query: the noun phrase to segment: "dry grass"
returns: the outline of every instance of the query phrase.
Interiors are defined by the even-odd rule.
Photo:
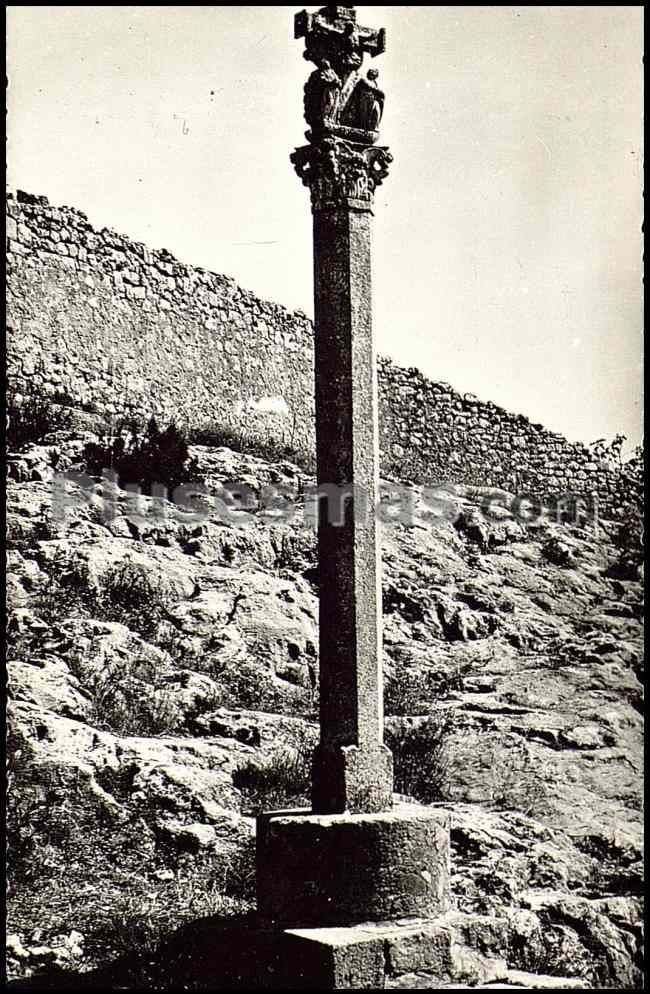
[[[76,930],[84,936],[84,955],[74,968],[90,969],[124,955],[145,956],[162,940],[184,923],[209,916],[226,917],[250,911],[254,897],[254,844],[230,854],[183,854],[162,844],[151,827],[153,813],[124,807],[119,811],[101,807],[82,777],[39,766],[29,746],[10,725],[7,744],[8,784],[7,807],[7,924],[10,932],[20,934],[27,943],[37,931],[39,945],[45,945],[55,936]]]
[[[315,743],[313,734],[305,730],[304,735],[292,746],[284,746],[276,750],[269,755],[246,761],[233,773],[233,783],[242,793],[244,811],[252,815],[257,815],[265,811],[296,807],[304,807],[310,805],[312,759]]]

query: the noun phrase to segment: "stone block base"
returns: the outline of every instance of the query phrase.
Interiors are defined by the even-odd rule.
[[[389,810],[393,802],[393,756],[388,748],[382,745],[372,748],[351,746],[329,749],[319,746],[314,753],[312,800],[313,812],[318,814],[361,813],[374,813]]]
[[[285,974],[284,979],[287,989],[318,990],[382,990],[385,985],[384,943],[380,935],[376,935],[363,928],[332,928],[285,931],[283,935]]]
[[[451,908],[449,873],[450,847],[448,814],[440,810],[412,805],[400,805],[387,812],[365,815],[315,815],[305,811],[267,814],[258,818],[257,839],[258,909],[261,919],[270,925],[285,928],[302,928],[345,925],[375,921],[388,922],[411,917],[432,918],[443,914]]]
[[[411,919],[392,923],[368,923],[345,927],[284,930],[267,928],[254,914],[229,922],[207,919],[185,925],[151,956],[147,956],[146,967],[150,990],[165,990],[179,986],[195,991],[274,991],[500,989],[546,989],[557,990],[590,989],[588,984],[576,978],[544,977],[511,970],[502,957],[508,947],[509,927],[508,920],[453,912],[431,921]],[[127,958],[105,968],[88,973],[60,971],[11,984],[16,990],[40,992],[47,988],[59,991],[139,990],[144,961]]]

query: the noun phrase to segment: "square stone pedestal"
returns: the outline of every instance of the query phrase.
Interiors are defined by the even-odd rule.
[[[257,820],[257,875],[258,909],[261,918],[269,927],[289,929],[353,925],[366,922],[389,922],[407,918],[434,918],[451,910],[449,814],[440,810],[412,805],[399,805],[389,811],[376,814],[317,815],[304,811],[265,814]]]

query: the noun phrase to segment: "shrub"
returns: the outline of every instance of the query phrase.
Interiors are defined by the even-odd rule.
[[[454,729],[452,713],[448,711],[438,711],[423,721],[400,721],[386,728],[385,741],[393,754],[396,791],[425,803],[433,803],[447,799],[451,765],[449,738]]]
[[[10,718],[7,723],[6,740],[6,818],[5,822],[6,840],[6,880],[9,893],[16,886],[17,882],[28,879],[39,870],[38,854],[41,828],[48,813],[48,804],[46,794],[32,775],[32,749],[21,740]]]
[[[126,559],[115,566],[102,577],[102,590],[97,616],[100,620],[120,622],[146,639],[154,637],[162,620],[166,618],[171,600],[171,596],[154,581],[145,569]]]
[[[314,689],[304,683],[280,686],[270,673],[260,671],[259,662],[238,653],[217,654],[209,658],[209,648],[205,654],[208,664],[203,670],[217,683],[221,697],[221,705],[230,709],[256,710],[263,713],[282,714],[297,717],[311,718],[314,711]]]
[[[633,579],[638,578],[638,569],[644,561],[644,527],[645,513],[644,490],[644,447],[639,445],[632,457],[621,467],[621,474],[625,489],[625,496],[622,503],[620,524],[615,536],[615,543],[619,550],[618,566],[620,578],[627,576]]]
[[[431,610],[431,601],[426,593],[416,588],[409,589],[390,580],[386,580],[383,586],[382,595],[383,615],[396,613],[400,615],[410,624],[427,621],[428,614]]]
[[[404,716],[420,715],[430,712],[434,709],[434,702],[452,691],[463,691],[463,677],[461,668],[458,664],[456,669],[449,672],[417,671],[402,670],[394,676],[386,678],[384,686],[384,708],[387,716]]]
[[[64,407],[76,407],[76,401],[67,390],[57,389],[54,393],[52,398],[55,403]]]
[[[257,434],[249,433],[242,429],[217,425],[210,425],[190,432],[191,444],[214,448],[225,447],[237,452],[259,457],[269,462],[278,462],[289,461],[297,465],[308,473],[314,473],[316,464],[314,453],[306,449]]]
[[[70,670],[91,699],[91,712],[87,720],[95,727],[104,728],[122,736],[145,736],[150,737],[167,734],[176,730],[182,721],[182,716],[176,705],[170,688],[166,681],[158,658],[140,653],[125,659],[114,660],[98,669],[83,659],[69,659]]]
[[[102,575],[100,583],[93,577],[87,563],[62,551],[47,565],[48,573],[47,583],[35,598],[34,609],[42,620],[55,623],[69,617],[91,617],[95,620],[120,623],[148,640],[155,636],[171,605],[172,597],[156,583],[144,569],[128,559],[119,562]]]
[[[48,565],[47,581],[34,600],[34,610],[44,622],[55,623],[70,617],[83,617],[94,616],[98,613],[99,593],[86,562],[74,559],[61,550]]]
[[[41,395],[35,394],[28,395],[19,401],[19,396],[14,390],[7,394],[6,412],[7,416],[6,443],[8,451],[20,451],[32,444],[41,444],[50,434],[70,431],[72,423],[70,413],[54,406],[52,400]]]
[[[559,567],[568,567],[572,565],[574,561],[575,553],[573,548],[556,536],[552,536],[542,547],[541,552],[543,557],[550,563]]]
[[[305,530],[300,531],[271,528],[269,532],[269,542],[275,558],[274,567],[278,574],[285,570],[289,570],[300,573],[314,565],[316,554],[316,545],[313,533]]]
[[[626,439],[624,435],[618,435],[610,444],[596,443],[598,457],[619,471],[619,479],[618,506],[616,510],[616,522],[605,527],[617,550],[617,557],[609,571],[609,575],[617,579],[634,580],[639,578],[639,569],[644,562],[645,544],[644,540],[645,498],[644,492],[645,476],[644,471],[645,461],[643,444],[637,447],[629,459],[623,461],[621,449]]]
[[[276,750],[267,756],[244,762],[233,774],[233,785],[241,791],[247,811],[254,815],[269,810],[303,806],[309,804],[311,791],[312,759],[314,745],[309,735],[307,733],[293,746],[285,746]]]
[[[143,433],[131,422],[122,422],[114,436],[86,446],[84,455],[86,470],[90,475],[100,476],[104,470],[113,470],[117,475],[120,486],[138,486],[144,494],[150,495],[154,484],[163,485],[173,492],[179,486],[192,482],[196,477],[196,462],[190,459],[187,438],[172,422],[164,431],[159,430],[156,420],[152,417]]]

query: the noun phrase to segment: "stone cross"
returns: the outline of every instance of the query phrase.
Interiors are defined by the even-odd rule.
[[[296,17],[296,37],[305,39],[305,57],[316,65],[305,86],[306,144],[291,155],[295,168],[311,192],[314,237],[316,402],[319,513],[320,624],[320,742],[314,758],[312,810],[264,813],[257,822],[257,893],[260,922],[303,944],[299,956],[312,960],[315,970],[313,989],[381,989],[384,985],[384,943],[359,923],[435,917],[450,910],[448,814],[432,807],[393,804],[392,756],[383,743],[383,712],[380,562],[376,531],[379,460],[376,375],[371,316],[371,224],[375,190],[387,175],[392,156],[377,144],[385,100],[375,68],[363,73],[364,59],[384,52],[386,34],[359,26],[353,6],[328,5],[313,15],[304,12]]]
[[[316,413],[319,494],[330,496],[320,504],[319,523],[320,624],[320,743],[315,755],[313,775],[313,810],[315,814],[376,813],[391,808],[393,787],[392,755],[383,743],[383,708],[380,559],[375,514],[379,498],[379,460],[377,382],[372,327],[371,266],[371,227],[375,190],[387,175],[392,157],[387,149],[376,144],[385,101],[374,69],[362,76],[365,55],[376,56],[385,51],[385,32],[359,27],[352,5],[328,5],[315,14],[297,14],[295,37],[305,39],[305,58],[317,66],[304,87],[308,145],[298,148],[291,157],[297,173],[311,192],[314,242]]]

